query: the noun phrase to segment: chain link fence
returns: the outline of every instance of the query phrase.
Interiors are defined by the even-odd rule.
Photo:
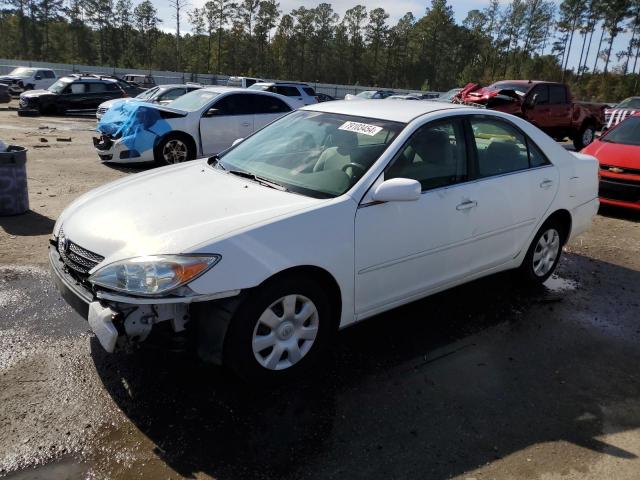
[[[180,84],[188,82],[195,82],[205,85],[226,85],[229,75],[206,74],[189,72],[177,72],[153,70],[133,69],[75,64],[67,64],[7,59],[0,59],[0,75],[6,75],[19,66],[39,68],[51,68],[59,77],[75,73],[85,73],[111,75],[121,77],[127,74],[152,75],[157,85],[170,84]],[[344,85],[310,82],[304,82],[313,87],[319,93],[323,93],[340,99],[349,94],[355,95],[364,91],[384,89],[380,87],[353,85]],[[398,93],[405,93],[436,94],[440,92],[428,92],[413,90],[398,90],[392,89]]]

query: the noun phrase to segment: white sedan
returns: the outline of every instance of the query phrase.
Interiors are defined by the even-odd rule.
[[[246,379],[269,381],[293,375],[312,363],[331,343],[337,330],[398,306],[496,272],[515,268],[529,282],[543,283],[555,269],[566,241],[588,228],[598,208],[598,163],[593,157],[570,153],[525,120],[498,112],[432,102],[330,102],[309,106],[288,115],[240,142],[220,156],[134,175],[89,192],[67,208],[55,224],[50,256],[57,284],[65,299],[85,317],[106,351],[146,339],[160,322],[168,321],[175,332],[194,334],[202,359],[224,364]]]
[[[278,118],[296,109],[296,105],[285,96],[257,90],[225,87],[208,87],[195,90],[179,97],[166,106],[146,103],[142,101],[119,102],[106,111],[96,127],[101,137],[94,137],[94,146],[99,157],[103,162],[128,163],[156,162],[161,165],[173,164],[219,153],[230,147],[235,140],[246,137]]]

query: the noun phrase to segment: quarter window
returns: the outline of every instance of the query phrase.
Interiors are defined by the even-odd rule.
[[[472,119],[471,123],[478,159],[478,177],[489,177],[524,170],[533,167],[541,166],[550,163],[537,147],[518,130],[506,122],[495,119]]]
[[[426,125],[417,130],[405,145],[402,150],[385,172],[385,179],[396,178],[407,178],[414,179],[420,182],[423,190],[451,185],[468,180],[467,161],[463,128],[460,121],[453,120]]]

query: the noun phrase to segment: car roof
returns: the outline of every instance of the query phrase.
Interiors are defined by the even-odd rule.
[[[307,83],[299,82],[292,82],[276,81],[274,82],[257,82],[253,85],[282,85],[286,86],[288,85],[295,86],[304,86],[308,87],[309,86]]]
[[[502,81],[494,82],[494,84],[492,85],[505,84],[528,85],[547,84],[564,85],[559,82],[548,81],[536,80],[502,80]]]
[[[447,104],[435,102],[389,102],[385,100],[366,100],[362,101],[337,101],[320,103],[307,106],[301,109],[315,111],[348,115],[372,118],[383,120],[407,123],[418,117],[435,111],[455,109],[469,109],[469,106],[454,104]],[[487,110],[481,109],[477,110],[484,112]]]

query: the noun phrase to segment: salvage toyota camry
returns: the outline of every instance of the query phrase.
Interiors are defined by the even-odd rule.
[[[244,378],[267,382],[295,374],[318,360],[338,329],[406,303],[495,272],[513,269],[530,282],[544,282],[556,268],[564,243],[587,228],[597,210],[598,164],[593,157],[568,152],[531,124],[504,113],[436,102],[324,102],[291,113],[216,156],[126,177],[85,194],[63,211],[54,228],[49,254],[57,284],[65,299],[85,317],[103,347],[110,352],[133,342],[141,342],[158,330],[173,330],[172,335],[192,335],[202,359],[226,365]]]

